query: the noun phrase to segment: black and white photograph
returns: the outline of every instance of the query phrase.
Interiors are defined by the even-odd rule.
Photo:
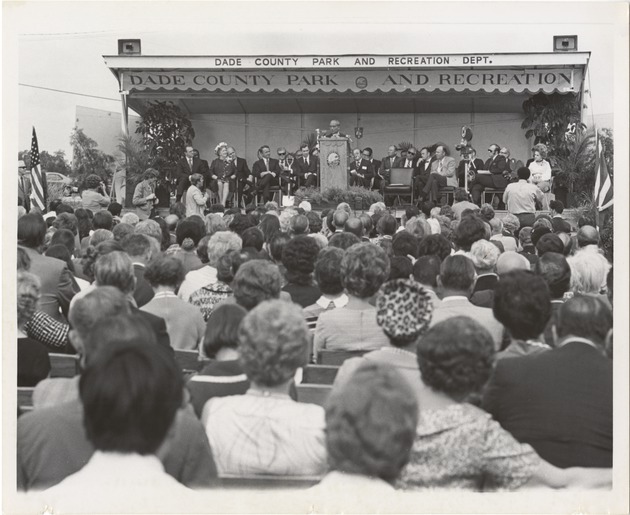
[[[4,513],[484,513],[627,513],[629,509],[628,338],[629,2],[319,1],[186,1],[2,2],[2,163],[2,313],[2,500]]]

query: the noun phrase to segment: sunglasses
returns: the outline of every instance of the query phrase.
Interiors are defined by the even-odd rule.
[[[279,156],[284,156],[287,154],[285,153],[278,153]]]
[[[415,156],[415,153],[411,152],[407,152],[407,155],[410,156]]]

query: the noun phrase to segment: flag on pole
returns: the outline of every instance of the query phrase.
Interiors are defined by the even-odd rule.
[[[36,135],[35,128],[33,127],[31,148],[30,152],[31,170],[31,183],[32,185],[31,198],[33,205],[38,207],[42,213],[46,213],[46,181],[41,168],[37,137]]]
[[[598,212],[602,212],[612,206],[613,202],[613,188],[610,176],[607,169],[602,143],[598,136],[597,141],[596,170],[596,176],[594,192],[594,202],[597,206]]]

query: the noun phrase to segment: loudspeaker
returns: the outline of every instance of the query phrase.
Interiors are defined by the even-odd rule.
[[[578,49],[577,41],[579,37],[576,35],[572,35],[568,36],[554,36],[554,43],[553,52],[576,52]]]
[[[141,39],[118,39],[118,55],[141,55]]]

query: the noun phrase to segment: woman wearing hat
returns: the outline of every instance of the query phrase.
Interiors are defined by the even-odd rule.
[[[135,188],[132,204],[136,207],[136,212],[140,220],[145,220],[149,218],[154,206],[158,201],[158,200],[155,194],[155,190],[159,173],[155,168],[149,168],[142,174],[142,180]]]
[[[81,195],[83,208],[91,210],[94,213],[107,208],[111,202],[111,198],[107,195],[105,186],[100,176],[94,174],[86,176],[85,183],[85,188]]]

